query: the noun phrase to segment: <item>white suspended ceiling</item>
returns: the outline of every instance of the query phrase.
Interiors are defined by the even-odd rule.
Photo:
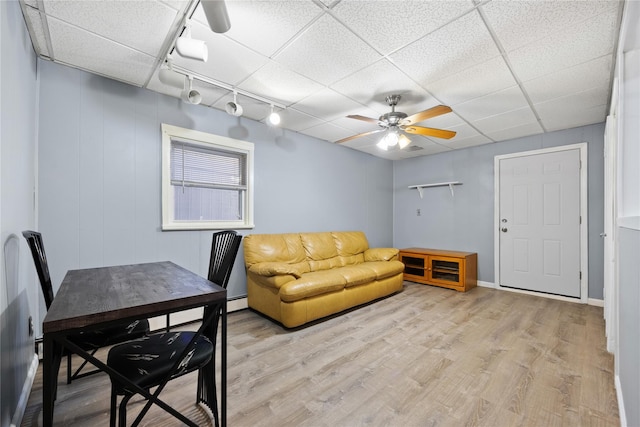
[[[203,94],[203,106],[224,110],[225,103],[234,99],[231,91],[206,82],[215,82],[271,101],[282,107],[282,127],[333,143],[348,136],[377,129],[377,125],[344,117],[353,114],[376,118],[390,110],[384,98],[392,93],[403,95],[397,109],[410,115],[439,104],[450,105],[454,112],[418,123],[422,126],[449,129],[458,133],[450,140],[409,135],[413,143],[406,149],[384,152],[375,146],[380,134],[351,140],[342,145],[388,159],[408,158],[590,124],[604,122],[607,113],[623,1],[515,0],[511,1],[433,0],[407,1],[347,0],[226,0],[231,28],[225,35],[211,32],[197,0],[20,0],[36,54],[53,61],[178,98],[181,90],[160,83],[156,74],[169,52],[177,66],[196,76],[193,87]],[[206,63],[180,57],[172,48],[187,19],[191,18],[192,37],[206,41],[210,57]],[[244,107],[244,116],[263,122],[270,112],[270,105],[239,94],[238,103]]]

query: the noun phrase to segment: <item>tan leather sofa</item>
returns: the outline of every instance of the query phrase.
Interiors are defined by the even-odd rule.
[[[246,236],[243,241],[247,280],[248,306],[290,328],[390,295],[403,289],[403,265],[398,259],[398,250],[393,248],[369,248],[365,233],[353,231],[349,232],[331,232],[284,234],[257,234]]]

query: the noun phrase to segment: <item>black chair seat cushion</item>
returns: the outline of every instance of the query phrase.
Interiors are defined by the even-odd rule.
[[[125,325],[122,324],[99,330],[82,333],[70,336],[69,339],[84,350],[96,349],[140,338],[149,333],[149,323],[147,319],[137,320]]]
[[[112,347],[108,355],[107,365],[114,369],[139,386],[146,389],[157,385],[164,379],[175,362],[194,336],[196,332],[170,332],[149,335],[129,342]],[[174,378],[200,368],[210,361],[215,347],[208,338],[201,335],[196,341],[195,345],[183,359],[177,370],[170,378]],[[122,389],[118,391],[122,393]]]

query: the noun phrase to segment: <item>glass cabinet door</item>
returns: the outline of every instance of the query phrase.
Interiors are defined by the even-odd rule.
[[[430,257],[430,278],[435,281],[439,281],[452,284],[456,284],[460,282],[460,261],[444,258]]]

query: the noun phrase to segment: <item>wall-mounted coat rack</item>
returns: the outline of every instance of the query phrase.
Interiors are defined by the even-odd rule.
[[[423,199],[423,189],[425,188],[445,186],[449,186],[449,188],[451,192],[452,198],[454,195],[453,185],[462,185],[462,183],[457,181],[451,181],[449,182],[445,182],[428,184],[424,184],[408,186],[409,189],[417,189],[421,199],[422,197]]]

